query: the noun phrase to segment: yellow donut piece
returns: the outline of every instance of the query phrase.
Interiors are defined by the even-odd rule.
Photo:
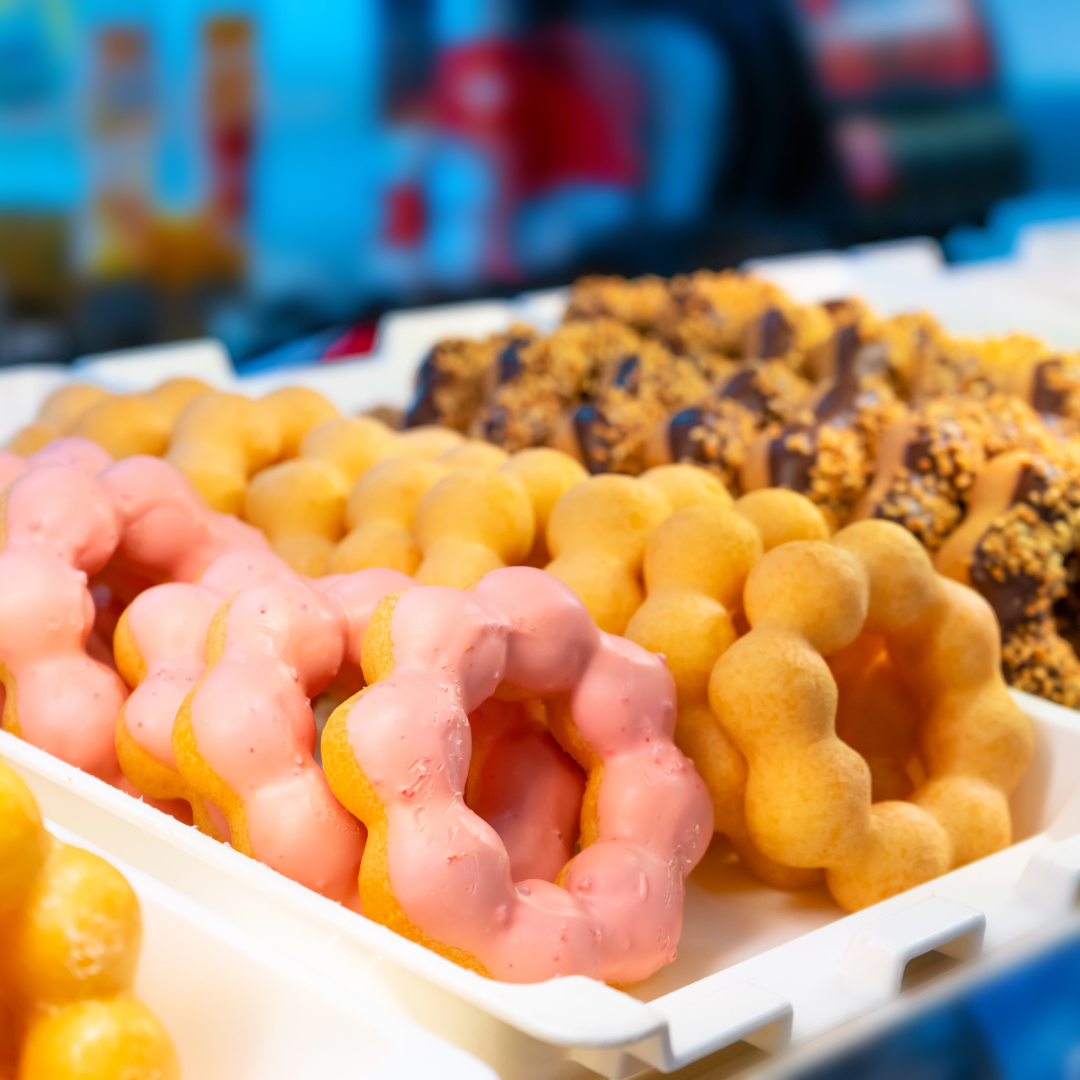
[[[863,908],[1005,846],[1012,841],[1007,799],[1034,753],[1030,722],[1008,695],[1000,670],[1000,632],[989,605],[971,589],[936,574],[926,551],[909,532],[892,522],[867,519],[845,528],[829,542],[805,541],[784,544],[765,555],[748,576],[743,598],[751,631],[720,656],[709,680],[709,700],[718,723],[746,759],[745,813],[752,841],[767,856],[788,866],[825,868],[827,885],[838,903],[848,911]],[[853,692],[871,707],[890,679],[899,680],[917,716],[887,718],[893,732],[875,742],[860,733],[864,747],[880,749],[891,768],[917,743],[919,769],[926,777],[906,800],[873,801],[874,781],[866,759],[837,735],[839,696]],[[844,724],[857,728],[868,719],[848,717]]]
[[[13,919],[8,945],[7,971],[25,1005],[60,1005],[71,1001],[110,997],[132,987],[141,941],[141,922],[137,898],[121,874],[102,859],[80,849],[53,842],[44,865],[35,881],[24,906]]]
[[[397,436],[399,441],[396,452],[414,454],[430,459],[434,459],[464,443],[464,436],[456,430],[435,425],[423,425],[400,432]]]
[[[321,394],[306,387],[293,386],[280,388],[267,394],[260,400],[263,406],[273,411],[278,421],[280,433],[279,459],[287,460],[296,457],[300,450],[300,445],[307,433],[324,423],[332,420],[339,415],[336,407]]]
[[[714,502],[719,506],[730,507],[733,501],[725,486],[715,474],[696,465],[685,463],[657,465],[641,474],[641,480],[651,484],[665,495],[673,511],[707,502]]]
[[[654,530],[672,513],[669,501],[660,489],[641,480],[614,474],[595,476],[571,488],[556,503],[548,522],[547,543],[553,559],[545,569],[574,589],[601,630],[621,635],[642,601],[641,570],[646,545]]]
[[[734,502],[734,509],[753,523],[761,535],[766,553],[781,544],[796,540],[828,540],[831,531],[824,515],[818,506],[802,494],[784,488],[764,488],[745,494]]]
[[[715,830],[727,836],[747,867],[764,880],[779,888],[799,888],[819,880],[821,875],[780,865],[762,855],[751,842],[742,805],[747,772],[743,757],[711,715],[707,693],[710,674],[717,660],[739,637],[734,617],[742,610],[745,579],[763,553],[762,539],[752,523],[716,498],[675,512],[652,533],[645,550],[644,573],[647,598],[630,619],[625,636],[653,652],[663,653],[676,683],[678,707],[675,740],[680,749],[694,761],[713,801]]]
[[[141,918],[136,897],[121,874],[101,858],[48,837],[29,789],[11,768],[0,761],[0,1078],[25,1080],[179,1080],[178,1058],[167,1033],[146,1007],[130,996],[141,943]]]
[[[45,862],[48,850],[48,841],[37,806],[27,786],[13,770],[0,763],[0,928],[19,905],[23,904],[29,889]]]
[[[174,1047],[162,1024],[145,1005],[130,996],[122,995],[107,1001],[80,1001],[42,1015],[31,1024],[24,1042],[18,1080],[176,1080],[180,1080],[180,1064]]]
[[[97,443],[116,459],[139,454],[162,456],[168,449],[172,431],[178,415],[185,405],[197,396],[210,392],[212,388],[201,380],[190,378],[178,378],[165,381],[156,388],[145,393],[108,396],[94,404],[80,415],[66,430],[65,434],[87,438]]]
[[[364,569],[381,567],[396,570],[412,576],[420,565],[422,554],[413,537],[412,527],[421,498],[447,471],[444,465],[417,455],[398,455],[379,462],[366,471],[349,494],[346,509],[346,518],[350,531],[334,550],[328,568],[330,573],[349,573]]]
[[[555,503],[568,491],[586,480],[588,475],[583,466],[571,456],[561,451],[545,447],[524,449],[512,455],[502,466],[502,470],[514,474],[522,481],[532,502],[535,522],[535,534],[532,548],[525,561],[527,565],[543,568],[550,560],[547,544],[547,528]]]
[[[6,449],[21,456],[31,456],[54,439],[63,436],[78,419],[94,405],[111,397],[111,393],[103,387],[90,384],[69,383],[61,386],[47,397],[40,407],[35,421],[15,434],[8,443]]]
[[[450,473],[431,487],[421,499],[416,512],[414,535],[423,557],[415,576],[422,583],[467,588],[491,570],[522,563],[532,548],[535,526],[532,503],[522,481],[511,473],[472,468]]]
[[[246,485],[250,477],[279,458],[282,444],[282,431],[276,410],[265,407],[261,403],[238,394],[211,393],[201,395],[188,403],[177,418],[166,460],[186,475],[212,509],[239,515],[242,511]]]

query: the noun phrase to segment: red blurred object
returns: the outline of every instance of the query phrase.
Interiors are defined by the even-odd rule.
[[[883,201],[893,192],[896,182],[896,168],[890,152],[886,132],[881,122],[871,117],[855,116],[841,121],[837,126],[835,136],[842,173],[851,192],[860,200],[866,202]]]
[[[639,107],[633,76],[603,55],[580,32],[558,28],[527,42],[483,41],[446,52],[441,58],[436,78],[437,117],[444,130],[490,147],[507,168],[510,191],[517,197],[528,197],[572,181],[631,186],[641,178],[642,166],[635,136]]]
[[[377,320],[367,320],[351,327],[325,350],[320,358],[320,362],[331,362],[368,354],[374,349],[377,332]]]
[[[399,247],[416,247],[422,240],[426,229],[427,215],[423,191],[417,184],[401,184],[389,188],[386,195],[384,238],[388,244]]]
[[[798,6],[807,27],[811,51],[818,74],[827,93],[838,99],[862,98],[911,88],[949,90],[976,87],[988,82],[992,72],[992,59],[986,35],[973,0],[900,0],[886,5],[872,0],[799,0]]]

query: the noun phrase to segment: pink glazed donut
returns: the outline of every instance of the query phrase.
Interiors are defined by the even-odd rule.
[[[176,769],[194,792],[221,810],[228,822],[232,847],[330,898],[359,910],[358,874],[366,832],[335,798],[315,760],[316,726],[310,701],[331,682],[350,656],[357,667],[364,630],[376,606],[389,593],[412,585],[411,579],[395,571],[372,568],[333,581],[325,593],[300,580],[263,582],[243,588],[217,610],[206,637],[206,671],[183,700],[172,727],[172,750]]]
[[[30,469],[52,466],[70,467],[92,475],[98,473],[112,463],[113,459],[101,446],[91,440],[79,437],[67,437],[54,440],[33,455],[24,458],[6,451],[0,451],[0,489],[4,488],[15,479]]]
[[[3,727],[48,752],[113,784],[122,780],[115,751],[115,721],[127,693],[123,682],[111,667],[86,653],[96,614],[88,580],[117,556],[154,578],[189,580],[217,555],[240,541],[267,545],[260,533],[208,510],[184,476],[157,458],[134,457],[109,466],[97,476],[88,473],[94,462],[77,448],[53,443],[42,454],[70,452],[67,466],[33,464],[0,493],[0,678],[4,686]]]
[[[214,615],[228,596],[246,586],[266,579],[303,580],[278,556],[267,548],[230,548],[212,562],[196,584],[177,582],[154,586],[139,594],[123,613],[117,625],[113,645],[118,670],[131,692],[116,721],[116,748],[127,791],[184,820],[191,820],[205,834],[227,841],[229,833],[226,817],[193,789],[177,770],[172,750],[172,733],[175,717],[186,696],[205,671],[206,636]],[[187,813],[174,804],[178,801],[188,805]]]
[[[544,571],[516,566],[488,573],[472,592],[437,586],[416,588],[388,597],[371,618],[362,650],[368,688],[336,709],[323,735],[324,766],[333,792],[369,829],[359,885],[367,916],[483,975],[520,983],[577,973],[618,983],[639,982],[673,959],[681,931],[685,880],[712,839],[712,807],[703,783],[673,742],[676,686],[662,659],[627,640],[600,632],[574,591]],[[466,806],[464,794],[472,747],[468,716],[498,691],[501,698],[539,698],[545,704],[550,730],[589,776],[581,816],[581,851],[564,866],[556,884],[539,878],[514,882],[506,849],[495,830]]]

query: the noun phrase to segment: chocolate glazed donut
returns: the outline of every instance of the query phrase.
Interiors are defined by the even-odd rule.
[[[814,498],[839,521],[844,519],[869,478],[870,470],[864,436],[859,431],[864,411],[884,404],[895,405],[894,396],[884,380],[876,377],[883,354],[874,344],[864,344],[857,325],[842,326],[833,337],[834,375],[831,385],[804,419],[765,432],[751,447],[741,472],[742,488],[747,491],[773,486],[791,489]]]
[[[1080,539],[1080,485],[1063,464],[1043,455],[1017,451],[999,456],[980,474],[973,489],[969,517],[942,547],[935,561],[940,572],[972,586],[992,605],[1001,627],[1003,670],[1011,685],[1074,707],[1080,703],[1080,664],[1075,651],[1059,631],[1059,618],[1067,631],[1076,621],[1070,586],[1075,569],[1077,544]]]
[[[591,402],[580,405],[571,412],[569,425],[563,422],[556,437],[555,446],[581,461],[591,475],[604,473],[610,470],[612,444],[617,433],[607,421],[601,408]],[[631,396],[636,395],[640,388],[640,373],[641,361],[638,355],[632,354],[624,357],[617,362],[611,385],[624,390]]]
[[[674,462],[687,462],[711,468],[718,473],[730,490],[737,490],[738,471],[745,458],[747,448],[762,428],[790,416],[809,393],[809,384],[778,359],[749,363],[729,378],[705,401],[674,413],[657,427],[649,441],[646,453],[649,467]]]

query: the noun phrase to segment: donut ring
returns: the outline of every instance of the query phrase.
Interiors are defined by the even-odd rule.
[[[883,521],[862,521],[838,533],[831,543],[801,542],[784,545],[765,556],[748,575],[744,598],[751,630],[720,657],[710,677],[709,698],[716,718],[747,760],[746,817],[753,843],[772,859],[794,867],[824,867],[830,893],[845,910],[858,910],[1010,844],[1012,835],[1007,796],[1021,777],[1034,749],[1030,722],[1010,698],[1001,675],[998,628],[989,605],[973,591],[935,574],[925,549],[903,527]],[[871,773],[864,759],[836,736],[837,685],[824,659],[851,644],[862,631],[880,636],[922,715],[919,743],[927,778],[907,801],[871,802]]]
[[[625,636],[647,649],[664,655],[676,683],[678,704],[675,743],[694,763],[709,791],[714,808],[714,831],[726,835],[745,866],[764,882],[779,888],[801,888],[820,880],[820,871],[788,868],[765,857],[755,847],[748,833],[743,805],[747,770],[742,755],[713,719],[708,702],[709,677],[718,658],[739,637],[735,619],[741,616],[743,590],[748,573],[764,552],[791,540],[829,537],[822,512],[804,496],[785,489],[763,489],[739,499],[731,509],[715,503],[703,503],[678,510],[655,530],[645,548],[644,573],[647,597],[629,621]],[[758,520],[769,522],[764,532]]]
[[[127,692],[116,672],[86,654],[95,618],[94,602],[88,587],[89,576],[101,570],[116,555],[151,576],[190,580],[217,554],[238,542],[266,544],[252,528],[208,511],[189,484],[178,472],[157,458],[127,458],[94,477],[77,468],[48,466],[29,469],[0,495],[0,678],[4,685],[3,728],[110,783],[121,780],[115,749],[115,721]]]
[[[357,880],[365,832],[334,797],[315,759],[316,729],[310,701],[333,680],[348,656],[358,660],[363,632],[374,608],[389,591],[409,587],[411,580],[394,571],[370,570],[333,582],[324,594],[299,581],[267,581],[244,587],[216,611],[206,637],[206,670],[181,703],[172,728],[172,749],[178,771],[194,792],[221,809],[228,822],[232,847],[326,896],[359,910]]]
[[[673,959],[681,930],[684,880],[703,855],[711,836],[712,810],[706,789],[691,764],[674,745],[675,688],[664,662],[633,643],[599,631],[581,601],[563,583],[534,568],[516,567],[491,571],[472,592],[425,586],[388,597],[372,617],[362,651],[368,688],[335,710],[323,734],[323,758],[330,787],[370,830],[361,869],[360,888],[367,916],[481,974],[519,983],[576,973],[626,984],[643,979]],[[581,852],[563,868],[557,884],[535,879],[514,883],[507,853],[497,834],[468,809],[463,797],[472,746],[467,716],[501,688],[499,696],[542,698],[555,739],[589,773],[581,817]]]

